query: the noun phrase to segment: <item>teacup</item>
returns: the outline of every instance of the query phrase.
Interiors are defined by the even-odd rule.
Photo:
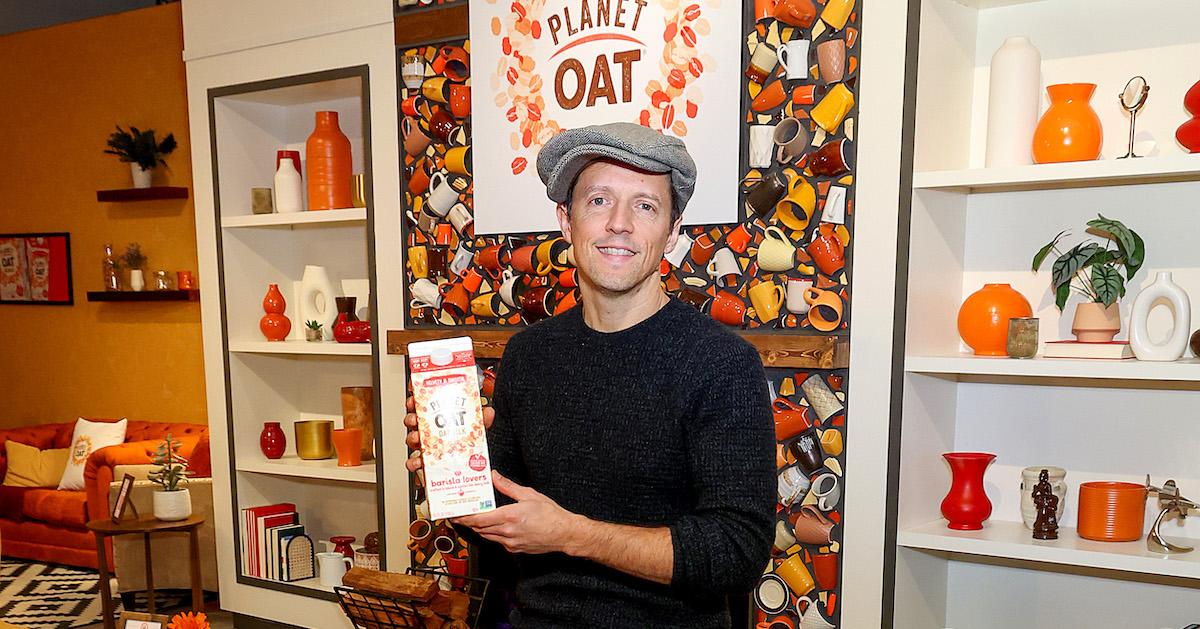
[[[719,286],[729,286],[736,282],[737,277],[741,275],[741,270],[737,262],[736,257],[731,249],[727,247],[718,250],[709,263],[706,268],[709,275]]]
[[[421,157],[411,165],[405,167],[405,172],[408,190],[412,195],[417,196],[423,195],[428,189],[430,182],[430,174],[428,170],[429,159]]]
[[[809,149],[810,135],[806,126],[798,119],[794,117],[787,117],[780,121],[775,128],[773,140],[777,148],[776,153],[777,160],[781,163],[791,163],[803,155]]]
[[[483,276],[478,269],[469,266],[461,275],[463,284],[469,293],[474,293],[478,291],[483,281]]]
[[[431,64],[435,71],[444,75],[452,81],[461,82],[469,79],[469,67],[470,57],[462,46],[448,45],[441,48]]]
[[[772,403],[776,441],[781,442],[789,440],[812,426],[806,409],[785,398],[780,397],[775,399]]]
[[[804,297],[806,291],[813,286],[813,281],[796,278],[789,278],[787,282],[787,293],[786,306],[788,311],[794,314],[801,315],[806,314],[811,307]]]
[[[834,523],[814,505],[803,505],[798,511],[788,516],[788,520],[793,526],[793,535],[797,541],[808,544],[823,545],[829,544],[832,540],[831,533]]]
[[[795,440],[789,444],[789,448],[801,469],[807,474],[811,475],[822,467],[825,456],[820,444],[818,432],[816,426],[811,426],[799,434]]]
[[[777,204],[775,218],[790,229],[797,231],[804,231],[810,223],[817,204],[817,196],[815,188],[803,177],[794,177],[790,192]]]
[[[772,272],[790,271],[794,266],[795,260],[795,247],[778,226],[770,226],[765,231],[765,236],[758,249],[757,256],[758,265],[761,270]]]
[[[777,318],[785,297],[785,290],[783,286],[770,281],[757,284],[751,287],[747,293],[755,309],[755,313],[761,322],[766,323],[773,321]]]
[[[795,595],[803,596],[815,589],[816,585],[812,575],[804,563],[801,554],[794,554],[785,559],[775,570],[775,574],[782,578]]]
[[[546,275],[552,272],[561,271],[567,268],[566,252],[570,245],[562,238],[550,238],[538,244],[535,253],[538,263],[538,275]]]
[[[425,308],[439,309],[441,306],[442,294],[437,284],[426,278],[422,278],[412,283],[410,287],[410,307],[414,309]]]
[[[835,30],[842,30],[845,26],[855,6],[855,0],[827,0],[825,6],[820,15],[822,21],[824,22]]]
[[[445,77],[434,76],[424,81],[421,86],[421,93],[426,99],[444,104],[448,103],[449,97],[449,80]]]
[[[460,242],[451,261],[448,266],[448,272],[456,276],[462,276],[471,265],[474,257],[474,252],[467,247],[467,241]]]
[[[449,87],[449,107],[452,114],[456,117],[461,119],[469,116],[471,112],[471,89],[469,85],[454,84]]]
[[[816,288],[808,288],[804,294],[804,299],[811,306],[808,315],[808,320],[814,329],[824,332],[829,332],[834,330],[840,325],[843,313],[843,302],[836,292]]]

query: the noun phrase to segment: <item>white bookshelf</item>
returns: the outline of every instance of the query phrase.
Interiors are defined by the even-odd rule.
[[[288,455],[275,460],[263,458],[259,459],[248,457],[239,460],[237,467],[238,471],[265,474],[372,484],[376,483],[376,465],[372,462],[365,462],[361,465],[352,467],[339,467],[336,458],[321,460],[305,460],[293,455]]]
[[[956,192],[1001,192],[1061,189],[1079,187],[1113,186],[1200,180],[1200,155],[1189,155],[1152,156],[1138,159],[1106,160],[994,168],[971,168],[959,170],[926,171],[914,173],[913,184],[914,189]]]
[[[905,370],[912,373],[929,374],[941,374],[949,376],[978,376],[1087,379],[1139,381],[1155,383],[1176,383],[1183,386],[1194,385],[1200,386],[1200,359],[1190,358],[1172,362],[1152,362],[1133,359],[1118,360],[1046,358],[1039,356],[1032,359],[1017,360],[1006,357],[981,357],[968,354],[955,354],[942,356],[908,356],[905,361]]]
[[[365,208],[349,208],[288,213],[277,213],[257,215],[253,214],[232,215],[223,217],[221,222],[222,228],[284,227],[320,226],[330,224],[345,223],[366,225],[367,217],[367,212]]]
[[[250,340],[230,340],[229,345],[230,352],[241,353],[278,354],[324,356],[371,356],[373,352],[372,345],[367,343],[340,343],[332,341],[308,342],[310,341],[289,339],[282,341]],[[293,331],[295,331],[297,323],[293,321]]]

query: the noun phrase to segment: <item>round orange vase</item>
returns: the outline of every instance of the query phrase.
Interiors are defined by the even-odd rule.
[[[1097,85],[1089,83],[1052,84],[1046,88],[1052,103],[1042,116],[1035,130],[1032,147],[1034,163],[1049,163],[1094,160],[1100,156],[1102,146],[1103,132],[1099,117],[1089,104]]]
[[[271,284],[263,300],[263,308],[266,313],[260,320],[260,330],[268,341],[283,341],[291,331],[291,322],[284,314],[286,307],[286,302],[277,284]]]
[[[1077,533],[1082,538],[1100,541],[1134,541],[1140,539],[1143,533],[1147,488],[1136,483],[1098,481],[1082,483],[1079,488]]]
[[[350,142],[340,129],[338,123],[338,113],[333,111],[317,111],[315,129],[306,142],[306,175],[309,210],[340,209],[353,207],[351,192],[352,163]]]
[[[1008,284],[985,284],[982,288],[971,295],[964,301],[958,313],[957,326],[960,336],[967,345],[971,347],[976,355],[989,356],[1006,356],[1006,346],[1009,318],[1032,316],[1032,309],[1028,301]]]

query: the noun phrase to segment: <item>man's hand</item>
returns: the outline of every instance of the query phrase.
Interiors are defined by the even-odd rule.
[[[407,413],[404,419],[404,424],[407,428],[406,443],[413,452],[406,462],[406,467],[409,471],[414,473],[423,467],[423,462],[421,448],[421,439],[418,427],[418,418],[415,412],[415,399],[410,395],[406,401],[406,407]],[[490,407],[484,407],[482,416],[485,429],[490,428],[495,418],[495,410]]]
[[[567,552],[568,535],[577,530],[583,518],[564,509],[551,499],[531,488],[520,485],[493,470],[493,484],[495,489],[516,502],[484,513],[456,518],[452,522],[472,528],[484,538],[500,544],[508,551],[514,553],[538,554],[553,552]]]

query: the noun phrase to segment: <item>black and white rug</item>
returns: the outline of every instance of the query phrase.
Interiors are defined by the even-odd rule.
[[[99,594],[98,571],[52,564],[45,564],[5,558],[0,563],[0,619],[27,629],[66,629],[90,625],[101,621],[102,608]],[[156,606],[160,611],[185,605],[181,597],[159,591],[156,595]],[[119,599],[113,602],[117,615],[122,610]],[[139,609],[144,609],[144,597],[138,594]]]

